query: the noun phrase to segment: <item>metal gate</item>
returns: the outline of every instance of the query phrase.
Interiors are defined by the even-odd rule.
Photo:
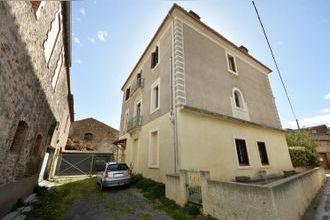
[[[188,202],[198,205],[202,205],[201,183],[201,175],[200,171],[190,170],[189,169],[186,173],[186,185],[188,197]]]
[[[105,167],[105,163],[114,160],[113,154],[108,153],[84,152],[62,152],[59,156],[58,161],[55,172],[55,176],[62,176],[85,175],[92,175],[97,173],[103,171]]]

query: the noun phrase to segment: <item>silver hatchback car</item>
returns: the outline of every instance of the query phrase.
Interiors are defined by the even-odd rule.
[[[105,187],[110,187],[117,186],[126,185],[130,184],[132,174],[130,168],[124,163],[110,162],[106,163],[106,164],[104,172],[100,172],[97,176],[97,184],[99,184],[101,192]]]

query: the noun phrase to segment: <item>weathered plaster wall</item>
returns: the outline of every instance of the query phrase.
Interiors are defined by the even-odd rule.
[[[128,165],[133,167],[134,172],[143,174],[146,177],[151,178],[157,181],[165,183],[166,178],[166,174],[173,173],[173,145],[172,143],[173,139],[172,126],[169,119],[169,113],[168,113],[146,124],[132,134],[128,133],[120,138],[121,139],[127,138],[126,157],[125,161]],[[149,142],[150,131],[155,129],[159,129],[159,135],[158,133],[159,143],[159,164],[158,168],[152,168],[148,166],[149,156],[149,148],[150,140]],[[134,139],[136,141],[134,144]]]
[[[195,25],[193,29],[190,25],[183,24],[185,69],[187,105],[198,108],[230,116],[237,117],[233,112],[231,102],[232,92],[235,87],[240,89],[243,95],[248,108],[249,120],[256,123],[273,127],[280,128],[281,126],[277,113],[274,99],[267,74],[258,70],[258,69],[241,59],[241,52],[237,54],[231,46],[220,46],[221,41],[216,39],[213,35]],[[236,63],[238,71],[238,75],[234,75],[228,71],[226,57],[226,51],[236,55]]]
[[[284,132],[232,120],[227,120],[201,113],[184,109],[178,112],[178,147],[179,169],[190,169],[210,171],[211,179],[220,180],[230,180],[235,179],[235,176],[249,176],[253,178],[257,176],[259,171],[264,170],[269,174],[282,174],[282,171],[293,169],[286,142]],[[250,166],[244,167],[238,165],[238,162],[234,138],[245,138],[249,158]],[[262,166],[256,141],[265,141],[269,161],[269,166]]]

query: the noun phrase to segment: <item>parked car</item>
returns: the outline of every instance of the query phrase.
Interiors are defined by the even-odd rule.
[[[101,192],[105,187],[111,187],[115,186],[128,185],[130,184],[132,174],[131,171],[127,165],[127,164],[123,163],[111,162],[106,163],[106,164],[104,172],[100,172],[97,176],[97,184],[99,184]]]

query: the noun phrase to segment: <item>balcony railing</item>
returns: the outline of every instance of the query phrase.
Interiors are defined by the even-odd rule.
[[[141,126],[142,124],[142,116],[136,116],[128,120],[127,125],[127,131],[129,131],[133,129]]]
[[[132,96],[134,92],[140,88],[143,88],[144,83],[144,79],[142,78],[137,78],[133,83],[131,86],[131,94]]]

